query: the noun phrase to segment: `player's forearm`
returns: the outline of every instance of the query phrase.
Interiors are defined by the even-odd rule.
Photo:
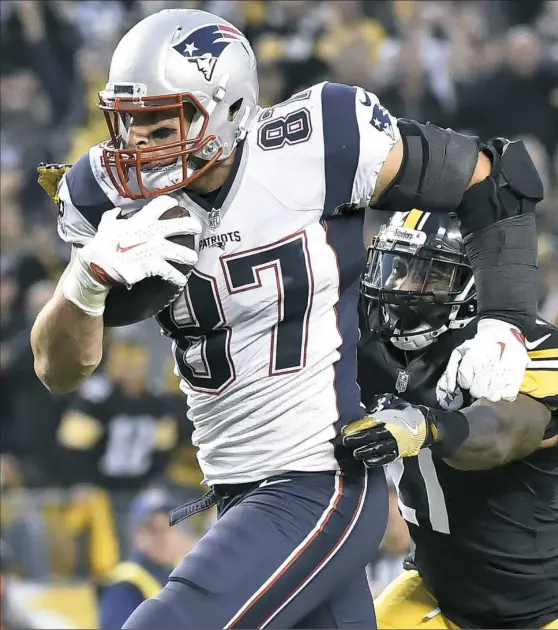
[[[491,172],[486,175],[486,162],[478,163],[469,187],[465,193],[457,212],[460,219],[460,228],[464,238],[465,250],[473,271],[477,293],[479,318],[492,318],[504,321],[517,327],[524,332],[535,322],[538,281],[538,263],[537,259],[538,243],[535,216],[535,204],[543,195],[541,181],[522,143],[507,143],[498,139],[487,144],[483,150],[491,155],[484,158],[490,165]]]
[[[483,470],[501,466],[507,463],[527,456],[540,446],[551,415],[549,409],[540,403],[526,396],[521,395],[513,402],[501,401],[495,404],[482,399],[460,412],[465,418],[468,424],[468,436],[456,450],[448,457],[444,458],[447,463],[456,468],[463,470]],[[436,414],[438,418],[438,426],[443,427],[443,412]],[[432,448],[436,453],[436,445]]]
[[[374,208],[378,208],[378,203],[381,196],[390,186],[399,174],[403,166],[405,159],[405,149],[402,141],[400,138],[393,146],[378,175],[374,193],[370,201],[370,206]],[[476,164],[471,177],[467,180],[467,175],[464,183],[466,183],[465,188],[467,189],[489,177],[492,167],[492,163],[485,153],[478,151]],[[394,202],[393,207],[388,203],[385,208],[378,209],[398,209]],[[446,213],[456,209],[450,207],[445,209]]]
[[[89,316],[64,298],[58,290],[51,300],[47,303],[38,316],[31,332],[31,344],[35,361],[35,370],[39,378],[50,391],[61,394],[75,390],[88,378],[100,363],[102,356],[103,328],[103,316]]]

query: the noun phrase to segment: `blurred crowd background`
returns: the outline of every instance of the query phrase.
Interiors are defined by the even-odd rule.
[[[227,18],[244,31],[255,48],[260,68],[262,105],[273,104],[314,83],[327,80],[360,85],[376,93],[392,114],[448,126],[487,138],[500,135],[524,140],[544,180],[546,198],[538,207],[541,277],[539,312],[545,319],[558,322],[558,0],[528,0],[449,1],[377,0],[314,1],[310,0],[171,2],[127,0],[33,1],[2,0],[0,7],[1,46],[0,59],[1,145],[0,476],[1,490],[3,628],[30,627],[99,628],[98,597],[104,582],[118,563],[136,552],[168,568],[196,542],[214,516],[210,514],[169,531],[164,510],[203,493],[184,402],[172,370],[168,343],[159,333],[155,321],[110,332],[102,368],[76,395],[54,397],[36,380],[28,334],[35,315],[49,298],[70,252],[56,235],[56,208],[35,181],[38,162],[72,162],[93,144],[105,139],[105,122],[95,106],[116,41],[140,18],[164,8],[203,8]],[[376,592],[401,571],[401,562],[409,546],[406,528],[398,514],[393,493],[390,524],[377,563],[370,567],[370,582]],[[372,236],[383,219],[371,213],[367,220],[367,239]]]

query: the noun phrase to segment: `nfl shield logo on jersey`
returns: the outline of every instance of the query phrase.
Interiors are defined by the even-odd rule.
[[[209,212],[208,219],[209,228],[213,230],[218,228],[220,224],[220,211],[218,210],[211,210],[213,211]]]
[[[409,380],[409,376],[407,372],[403,369],[399,369],[397,379],[395,386],[397,392],[402,393],[406,391],[408,384]]]

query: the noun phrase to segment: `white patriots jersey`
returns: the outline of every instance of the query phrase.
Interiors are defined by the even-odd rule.
[[[199,241],[199,259],[184,291],[157,319],[172,342],[177,368],[195,429],[193,437],[206,484],[254,482],[282,472],[335,470],[338,466],[333,444],[341,426],[361,416],[360,392],[356,383],[357,310],[359,278],[364,265],[363,224],[364,210],[374,191],[378,173],[399,135],[396,122],[372,95],[361,88],[323,82],[274,107],[261,110],[242,145],[237,150],[232,174],[213,202],[183,190],[172,195],[201,220],[204,228]],[[65,176],[60,189],[59,233],[64,240],[79,244],[92,237],[104,211],[115,206],[131,212],[148,203],[120,199],[101,165],[99,147],[93,147]]]

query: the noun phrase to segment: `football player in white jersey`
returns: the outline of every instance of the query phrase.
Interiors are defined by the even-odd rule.
[[[498,291],[480,293],[480,345],[470,348],[461,361],[476,373],[491,364],[494,377],[504,373],[514,393],[495,378],[478,383],[497,397],[517,394],[528,356],[516,330],[534,315],[524,293],[531,290],[536,242],[532,212],[541,194],[540,181],[522,145],[501,140],[481,145],[478,139],[412,121],[396,120],[364,89],[331,83],[318,84],[269,109],[259,109],[255,57],[245,37],[230,23],[202,11],[170,10],[153,14],[134,26],[117,45],[100,105],[107,118],[111,140],[94,147],[65,174],[58,189],[60,237],[75,245],[73,258],[50,302],[39,315],[31,333],[37,375],[53,391],[72,391],[92,373],[101,361],[105,299],[114,284],[132,285],[149,276],[160,276],[184,290],[158,315],[158,322],[173,341],[173,350],[188,402],[201,469],[211,490],[201,500],[177,510],[175,520],[218,503],[219,520],[172,574],[158,597],[143,603],[125,624],[126,628],[376,627],[365,571],[384,533],[388,501],[383,470],[368,470],[343,451],[338,439],[340,427],[362,416],[356,379],[357,309],[359,278],[364,265],[363,212],[370,204],[381,209],[420,207],[435,213],[456,210],[468,239],[478,286],[498,286]],[[195,234],[197,251],[166,240],[175,234]],[[192,216],[158,221],[160,215],[179,203]],[[509,267],[502,237],[513,245],[516,265]],[[195,265],[188,279],[168,261]],[[515,371],[503,370],[503,362],[517,365]]]

